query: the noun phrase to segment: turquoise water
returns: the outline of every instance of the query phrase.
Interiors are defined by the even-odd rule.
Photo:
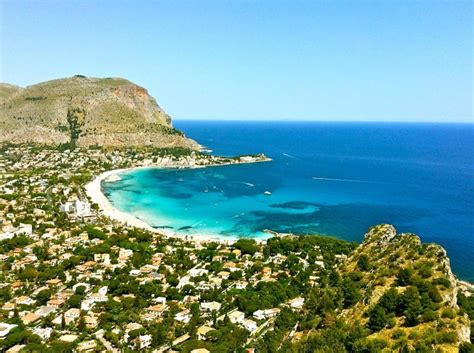
[[[227,155],[258,153],[262,152],[273,158],[273,162],[186,170],[141,169],[121,174],[122,180],[112,183],[103,183],[104,191],[114,206],[123,211],[131,213],[156,228],[168,228],[183,234],[209,234],[223,238],[246,237],[265,237],[264,229],[303,234],[323,234],[336,236],[348,240],[360,241],[369,226],[385,222],[394,224],[399,230],[417,233],[425,241],[438,242],[447,249],[456,273],[464,279],[474,280],[473,200],[474,190],[474,125],[351,123],[299,123],[178,121],[175,126],[218,154]]]

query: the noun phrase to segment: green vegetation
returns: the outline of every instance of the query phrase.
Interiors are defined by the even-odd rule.
[[[115,222],[95,212],[84,217],[65,207],[73,207],[74,202],[91,203],[84,191],[84,184],[104,170],[127,167],[162,158],[173,161],[193,159],[204,164],[224,163],[232,159],[214,157],[185,148],[159,149],[153,146],[125,150],[96,147],[87,149],[31,145],[0,145],[0,161],[8,172],[0,175],[8,187],[0,197],[0,213],[5,216],[9,229],[19,229],[20,225],[31,225],[0,242],[0,322],[15,326],[0,342],[0,352],[21,343],[27,352],[79,352],[79,344],[89,342],[97,352],[108,349],[103,342],[119,351],[152,351],[160,348],[183,352],[203,347],[212,352],[244,352],[246,348],[254,348],[259,352],[472,352],[473,345],[463,341],[474,316],[474,302],[467,289],[459,292],[444,250],[435,244],[424,244],[413,234],[398,234],[390,225],[380,225],[370,229],[361,245],[345,242],[332,237],[276,235],[263,244],[244,237],[230,245],[213,242],[199,243],[165,236]],[[80,126],[83,117],[81,111],[71,112],[71,124]],[[40,338],[42,329],[52,329],[50,338]],[[61,336],[66,334],[76,338],[73,343],[63,342]],[[102,333],[105,341],[96,339],[98,331]]]
[[[69,126],[70,138],[70,144],[72,148],[75,148],[77,140],[78,140],[82,131],[80,126],[83,126],[83,122],[85,117],[85,111],[79,108],[73,109],[68,109],[67,116],[67,121]]]

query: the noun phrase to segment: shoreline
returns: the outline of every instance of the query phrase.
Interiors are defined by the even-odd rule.
[[[84,188],[87,196],[95,203],[99,206],[99,214],[124,225],[138,228],[170,238],[176,238],[184,241],[188,241],[205,244],[211,242],[216,242],[221,244],[230,245],[241,239],[252,239],[261,244],[264,243],[273,236],[288,235],[293,234],[283,234],[267,229],[262,231],[270,236],[266,238],[249,238],[245,237],[231,236],[224,238],[214,234],[207,234],[203,233],[193,234],[189,234],[179,233],[179,230],[164,228],[155,228],[146,222],[131,214],[121,211],[114,207],[102,191],[102,182],[110,178],[109,182],[115,182],[121,179],[118,174],[134,170],[143,169],[192,169],[214,167],[239,164],[257,163],[271,161],[270,157],[264,160],[225,163],[202,165],[189,165],[185,166],[181,164],[157,165],[148,165],[131,167],[111,170],[103,172],[98,175],[91,181],[86,184]],[[474,291],[474,282],[465,279],[461,279],[455,274],[456,284],[463,292]]]
[[[186,166],[180,165],[161,165],[139,166],[105,171],[97,176],[84,187],[86,195],[90,198],[91,201],[99,206],[99,214],[125,225],[142,229],[171,238],[178,238],[185,241],[191,241],[201,243],[217,242],[229,245],[237,241],[242,238],[235,236],[229,237],[225,239],[216,235],[200,233],[195,235],[180,233],[176,230],[160,228],[160,229],[155,228],[146,222],[129,213],[121,211],[114,207],[102,191],[102,182],[108,179],[112,182],[120,180],[119,174],[130,171],[140,169],[168,169],[166,168],[191,169],[223,166],[227,165],[257,163],[271,161],[268,157],[268,159],[250,162],[226,163],[203,165],[190,165]],[[258,243],[264,243],[267,239],[258,239],[252,238]]]

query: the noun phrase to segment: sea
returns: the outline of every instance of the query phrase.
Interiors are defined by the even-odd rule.
[[[447,251],[454,271],[463,280],[474,281],[474,124],[395,123],[319,122],[188,121],[181,120],[174,123],[176,127],[217,155],[230,156],[263,153],[271,158],[271,162],[192,169],[137,169],[119,174],[121,181],[101,183],[103,191],[116,209],[132,214],[156,228],[195,236],[204,235],[224,239],[244,237],[263,239],[270,237],[266,230],[287,233],[331,236],[350,241],[361,242],[366,231],[371,226],[383,223],[393,224],[399,232],[408,232],[418,234],[424,242],[440,243]]]

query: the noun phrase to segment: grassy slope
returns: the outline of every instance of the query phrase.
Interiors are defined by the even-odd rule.
[[[14,85],[4,83],[0,83],[0,100],[4,99],[13,94],[16,92],[20,91],[22,88]]]
[[[451,332],[458,333],[462,327],[468,324],[466,316],[458,315],[459,310],[456,299],[457,291],[454,277],[453,277],[445,251],[440,246],[433,244],[422,244],[417,236],[412,234],[405,234],[395,235],[393,227],[386,225],[382,225],[373,228],[362,245],[358,247],[348,260],[340,269],[341,275],[357,272],[362,274],[362,291],[363,299],[352,307],[344,311],[343,315],[351,322],[358,320],[362,323],[367,323],[370,310],[378,303],[383,294],[391,288],[395,288],[400,296],[407,289],[407,285],[403,286],[398,283],[397,277],[402,269],[407,269],[411,274],[412,281],[411,285],[421,285],[425,283],[436,283],[448,280],[451,285],[447,288],[440,284],[434,284],[441,295],[442,299],[435,310],[439,319],[434,321],[421,323],[414,326],[406,326],[406,318],[402,315],[394,317],[394,327],[387,327],[370,335],[369,339],[386,339],[390,344],[388,350],[394,350],[397,344],[405,340],[412,346],[418,341],[431,336],[436,337]],[[434,345],[446,352],[457,352],[457,344],[442,343]],[[361,271],[358,263],[362,255],[369,259],[369,270]],[[386,234],[392,239],[385,241],[381,241]],[[455,313],[454,317],[449,317],[448,313]]]

